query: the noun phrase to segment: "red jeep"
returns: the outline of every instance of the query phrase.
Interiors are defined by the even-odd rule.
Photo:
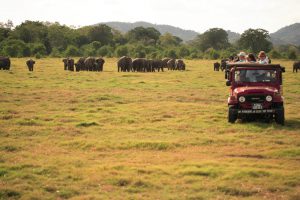
[[[233,63],[226,66],[225,77],[227,80],[226,85],[230,87],[230,95],[228,99],[228,122],[233,123],[238,119],[254,119],[259,117],[267,120],[271,119],[275,119],[276,123],[283,125],[285,120],[284,115],[284,111],[282,87],[282,73],[285,72],[285,68],[279,65],[273,64],[264,65],[255,63]]]

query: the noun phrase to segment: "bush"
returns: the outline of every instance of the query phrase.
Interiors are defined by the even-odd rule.
[[[59,58],[62,57],[61,52],[57,49],[59,48],[53,48],[51,54],[50,55],[51,57],[55,57]]]
[[[208,59],[219,59],[220,58],[220,54],[215,50],[212,48],[210,48],[205,51],[205,56],[204,57]]]
[[[295,51],[290,51],[288,54],[288,58],[293,60],[297,59],[297,55]]]
[[[80,53],[78,48],[72,45],[69,45],[66,50],[65,52],[65,56],[80,56]]]
[[[174,59],[178,58],[178,57],[175,50],[173,49],[165,51],[165,57],[173,58]]]
[[[127,56],[129,51],[128,52],[128,47],[126,46],[118,46],[115,51],[115,55],[118,57]]]
[[[36,59],[40,59],[42,57],[40,53],[37,53],[35,56]]]
[[[33,55],[36,55],[38,52],[40,55],[44,55],[48,54],[46,52],[46,48],[44,44],[40,43],[34,43],[32,44],[31,45],[31,51]]]
[[[183,46],[179,48],[178,53],[179,57],[183,57],[181,58],[186,57],[190,55],[190,53],[189,49]]]
[[[106,56],[110,57],[108,56],[110,55],[111,57],[113,50],[114,49],[110,46],[107,45],[103,46],[99,49],[97,50],[97,54],[103,57]]]
[[[90,44],[94,50],[96,50],[100,48],[101,48],[101,42],[97,41],[94,41],[91,43]]]
[[[277,59],[282,58],[282,55],[277,51],[273,49],[269,54],[272,59]]]
[[[30,50],[28,46],[22,40],[10,39],[8,40],[6,40],[1,43],[2,50],[3,54],[12,57],[17,57],[30,56]]]

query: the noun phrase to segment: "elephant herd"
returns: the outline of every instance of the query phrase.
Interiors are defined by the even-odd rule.
[[[139,58],[133,59],[127,56],[123,56],[117,61],[118,72],[147,72],[164,71],[164,68],[167,68],[169,70],[185,70],[185,64],[183,60],[179,59],[175,59],[165,58],[161,60],[159,59],[151,59]],[[103,71],[103,66],[105,62],[104,58],[85,57],[81,57],[75,64],[74,59],[70,58],[66,58],[62,60],[64,64],[64,70],[75,71],[79,72],[80,71]],[[11,62],[9,57],[0,56],[0,70],[10,70]],[[226,63],[227,59],[222,59],[220,64],[219,62],[214,62],[213,67],[214,71],[219,71],[221,68],[222,72],[226,67]],[[26,64],[29,70],[29,71],[33,71],[35,61],[31,59],[26,61]],[[295,61],[293,64],[293,72],[297,73],[300,68],[300,61]]]
[[[83,58],[79,58],[79,59],[75,64],[74,59],[70,58],[65,58],[62,60],[64,64],[64,70],[74,71],[74,68],[76,72],[83,71],[99,71],[97,72],[103,71],[103,66],[105,62],[106,61],[102,58],[87,57],[81,57]]]
[[[123,56],[117,61],[118,72],[147,72],[164,71],[164,68],[168,68],[168,70],[185,70],[185,64],[183,60],[177,59],[173,59],[165,58],[161,60],[159,59],[155,59],[137,58],[133,59],[127,56]]]

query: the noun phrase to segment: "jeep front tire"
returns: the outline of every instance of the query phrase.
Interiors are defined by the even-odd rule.
[[[284,125],[285,119],[284,112],[284,108],[283,106],[279,108],[278,108],[276,113],[275,116],[275,122],[278,124]]]
[[[237,110],[233,107],[235,106],[230,105],[228,111],[228,122],[231,123],[235,123],[235,122],[237,119]]]

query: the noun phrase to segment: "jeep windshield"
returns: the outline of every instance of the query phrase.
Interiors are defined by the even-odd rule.
[[[234,75],[235,82],[242,83],[272,83],[277,81],[277,74],[276,70],[270,69],[239,69],[235,71],[235,77]]]

